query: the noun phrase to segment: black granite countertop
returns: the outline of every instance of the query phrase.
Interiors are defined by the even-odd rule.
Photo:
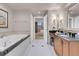
[[[69,36],[64,34],[58,33],[56,33],[56,35],[64,39],[64,40],[71,41],[79,41],[79,35],[76,35],[75,38]]]

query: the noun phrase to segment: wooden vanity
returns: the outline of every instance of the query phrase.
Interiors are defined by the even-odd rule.
[[[54,48],[57,55],[62,56],[79,56],[79,39],[75,39],[69,38],[70,39],[62,37],[58,35],[55,35],[54,40]]]

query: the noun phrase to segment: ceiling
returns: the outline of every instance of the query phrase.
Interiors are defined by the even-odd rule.
[[[28,11],[33,12],[31,13],[35,16],[39,16],[37,15],[41,16],[45,16],[43,15],[49,10],[60,10],[66,7],[68,7],[67,3],[2,3],[9,8],[14,11]]]
[[[66,4],[67,3],[5,3],[3,4],[14,10],[32,10],[30,11],[34,10],[32,11],[37,10],[57,10],[61,8],[62,6]]]
[[[79,3],[76,4],[69,9],[71,13],[70,12],[71,16],[75,17],[78,16],[79,16]]]

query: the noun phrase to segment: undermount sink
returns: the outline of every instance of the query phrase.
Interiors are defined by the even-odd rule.
[[[56,30],[51,30],[48,32],[52,33],[56,33],[58,31]]]
[[[59,35],[62,37],[69,37],[66,35]]]

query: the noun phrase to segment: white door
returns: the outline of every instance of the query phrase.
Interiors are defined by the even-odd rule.
[[[31,40],[34,40],[34,18],[31,14]]]
[[[47,15],[45,15],[44,18],[44,39],[47,43]]]

